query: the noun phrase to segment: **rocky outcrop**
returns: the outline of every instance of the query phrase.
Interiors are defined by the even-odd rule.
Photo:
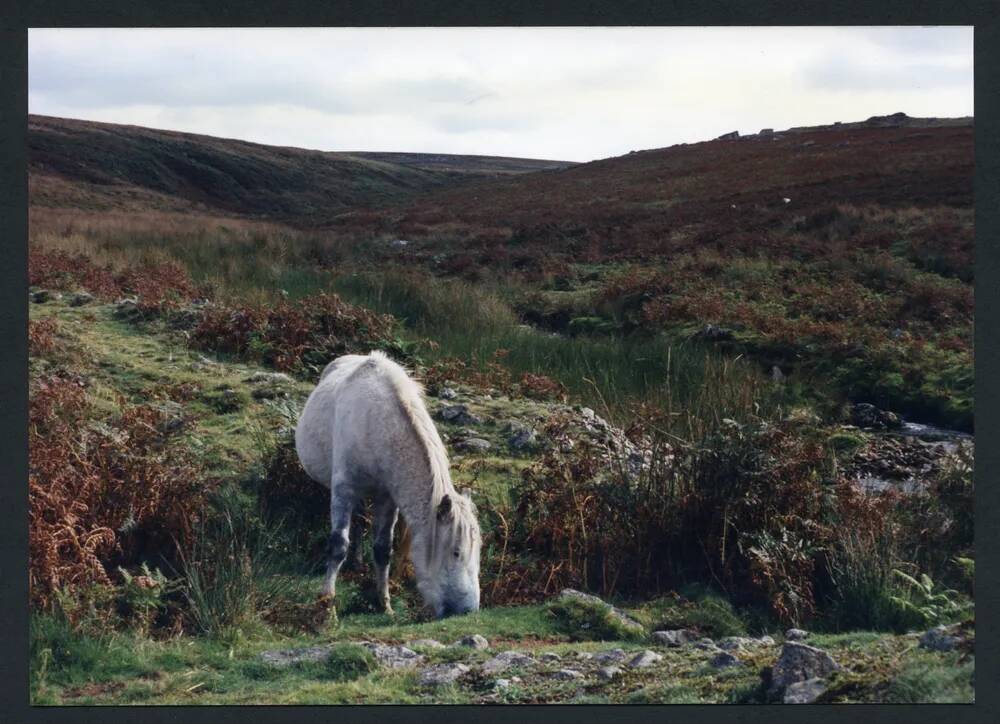
[[[819,697],[827,691],[827,685],[824,679],[816,677],[789,685],[783,696],[783,703],[788,704],[807,704],[816,702]]]
[[[666,630],[656,631],[652,633],[651,637],[654,642],[660,645],[668,647],[679,647],[685,644],[694,642],[696,639],[696,632],[686,629],[680,629],[676,630]]]
[[[458,425],[481,425],[483,420],[469,412],[467,405],[463,404],[456,404],[443,407],[438,411],[438,417],[443,421]]]
[[[424,662],[424,657],[404,646],[396,645],[388,645],[371,642],[366,642],[361,644],[371,652],[381,667],[394,669],[413,668]]]
[[[894,413],[882,410],[868,403],[857,403],[851,409],[851,419],[853,424],[859,427],[867,429],[883,430],[898,429],[902,424],[901,418]]]
[[[620,609],[609,604],[598,597],[578,591],[574,589],[563,589],[560,594],[561,599],[577,600],[590,605],[605,607],[607,608],[611,617],[626,630],[637,635],[645,635],[645,629],[642,624],[628,616],[625,612]]]
[[[961,637],[957,635],[958,631],[958,625],[940,625],[925,632],[920,638],[919,643],[919,647],[929,650],[944,652],[954,650],[962,641]]]
[[[650,667],[663,659],[663,655],[654,652],[650,650],[646,650],[629,659],[628,666],[633,669]]]
[[[260,659],[265,663],[278,668],[283,668],[304,663],[318,663],[328,660],[331,654],[331,648],[327,646],[310,647],[286,650],[268,650],[260,653]]]
[[[470,667],[461,663],[447,663],[427,667],[420,672],[420,682],[421,686],[432,688],[454,683],[462,676],[470,671]]]
[[[513,667],[523,668],[532,666],[536,664],[535,659],[530,656],[517,651],[506,651],[498,654],[484,663],[481,668],[485,673],[494,674],[499,673]]]
[[[768,695],[773,698],[782,697],[788,688],[794,684],[817,678],[823,679],[842,667],[824,650],[804,644],[792,641],[784,644],[778,660],[770,671],[770,681],[768,687]]]
[[[460,639],[453,644],[455,646],[460,646],[472,648],[478,650],[484,650],[489,648],[489,643],[486,638],[479,634],[471,634]]]

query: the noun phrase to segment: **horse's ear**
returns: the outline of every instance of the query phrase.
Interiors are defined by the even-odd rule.
[[[452,501],[449,495],[445,494],[442,498],[437,509],[437,516],[438,520],[444,520],[451,514],[452,508]]]

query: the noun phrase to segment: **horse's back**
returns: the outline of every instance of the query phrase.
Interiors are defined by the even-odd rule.
[[[381,354],[369,355],[347,355],[336,359],[325,368],[318,384],[309,397],[296,426],[296,448],[301,463],[310,477],[326,486],[330,485],[334,463],[370,459],[373,452],[386,449],[399,426],[399,408],[394,399],[395,391],[391,380],[385,372],[385,365],[395,365]]]

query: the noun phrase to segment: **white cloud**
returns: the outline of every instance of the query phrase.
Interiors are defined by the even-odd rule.
[[[972,114],[972,28],[498,28],[342,29],[34,29],[29,32],[29,109],[36,113],[142,125],[327,150],[392,150],[492,154],[585,160],[713,137],[723,132],[858,119],[902,110],[913,115],[955,116]]]

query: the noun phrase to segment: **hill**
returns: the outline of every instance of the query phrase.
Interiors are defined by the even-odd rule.
[[[574,162],[475,155],[381,152],[350,152],[351,156],[401,165],[425,170],[492,177],[517,175],[542,171],[558,170],[578,165]]]
[[[971,123],[919,127],[867,125],[863,123],[717,140],[637,152],[546,173],[433,191],[383,215],[393,226],[393,232],[434,234],[434,226],[448,226],[451,237],[461,236],[461,229],[497,228],[496,244],[544,244],[551,253],[576,256],[585,249],[590,256],[617,253],[635,256],[715,244],[740,233],[779,231],[790,218],[836,204],[972,208],[973,130]]]
[[[489,175],[519,173],[567,165],[557,162],[516,159],[410,154],[349,154],[270,146],[211,136],[34,115],[29,117],[28,143],[31,205],[106,210],[114,209],[211,212],[265,218],[301,224],[317,214],[327,215],[350,208],[380,205],[401,201],[426,190]]]
[[[387,261],[472,281],[503,278],[521,320],[561,333],[705,335],[736,355],[749,355],[774,375],[807,372],[851,399],[885,406],[917,419],[972,430],[973,201],[974,129],[967,119],[912,119],[889,116],[858,123],[728,138],[638,152],[545,173],[430,191],[392,209],[331,218],[329,227],[334,233],[405,238],[409,243],[386,253]]]

